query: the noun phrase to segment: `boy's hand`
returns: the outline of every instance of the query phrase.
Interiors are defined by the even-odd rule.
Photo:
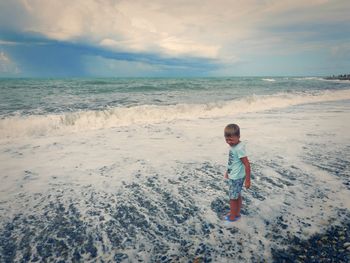
[[[226,179],[228,179],[228,174],[226,170],[224,177]]]
[[[245,186],[247,189],[250,188],[251,185],[250,180],[251,179],[246,179],[245,182]]]

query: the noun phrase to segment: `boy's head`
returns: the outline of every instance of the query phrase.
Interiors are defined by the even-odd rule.
[[[239,143],[240,135],[240,129],[238,125],[236,124],[229,124],[225,127],[224,132],[224,136],[226,141],[230,146],[235,145]]]

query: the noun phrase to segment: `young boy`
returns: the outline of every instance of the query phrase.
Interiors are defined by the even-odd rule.
[[[248,158],[246,154],[245,147],[244,143],[240,141],[240,127],[236,124],[228,124],[224,130],[224,135],[226,142],[230,145],[228,165],[224,178],[228,180],[229,188],[230,208],[230,212],[224,216],[224,220],[232,222],[237,221],[240,217],[240,211],[242,203],[241,190],[245,180],[245,187],[248,189],[250,186],[250,164]]]

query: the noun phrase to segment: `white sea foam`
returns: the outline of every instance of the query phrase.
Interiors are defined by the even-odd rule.
[[[296,80],[304,81],[305,80],[321,80],[322,81],[326,79],[319,77],[299,77],[297,78],[293,78]]]
[[[264,78],[261,80],[271,82],[277,81],[275,79],[271,78]]]
[[[65,242],[72,245],[67,248],[71,260],[74,250],[79,250],[85,259],[89,257],[89,253],[80,242],[90,240],[96,246],[99,259],[111,262],[117,252],[128,254],[129,261],[146,260],[156,255],[179,255],[177,262],[192,260],[201,242],[206,245],[214,262],[226,262],[235,257],[242,256],[242,262],[273,261],[270,252],[272,248],[284,246],[281,240],[289,235],[305,238],[331,224],[338,224],[337,208],[349,209],[349,191],[343,183],[348,170],[345,165],[348,159],[349,124],[346,120],[349,113],[349,104],[341,101],[318,104],[306,104],[274,111],[245,114],[208,119],[178,120],[169,125],[163,123],[148,125],[131,125],[114,129],[103,129],[61,136],[50,136],[26,139],[0,144],[0,211],[0,222],[15,222],[15,228],[10,232],[17,247],[17,255],[21,256],[28,251],[24,239],[33,247],[30,253],[37,254],[36,247],[44,247],[49,251],[55,250],[56,246],[46,245],[49,236],[53,242]],[[222,135],[224,126],[233,120],[241,125],[242,139],[247,141],[247,150],[252,166],[252,187],[248,190],[243,188],[243,207],[241,220],[227,225],[217,216],[230,207],[223,176],[227,161],[228,147]],[[169,239],[173,234],[187,242],[188,252],[184,253],[183,246],[175,239]],[[163,251],[155,250],[155,244],[170,246]],[[188,216],[186,221],[178,223],[173,219]],[[71,228],[77,234],[69,235]],[[49,261],[55,261],[53,252]],[[206,225],[215,226],[207,230]],[[31,235],[26,234],[29,227]],[[130,230],[135,236],[129,236]]]
[[[90,130],[131,125],[132,124],[144,124],[183,119],[211,118],[225,116],[233,116],[236,114],[248,112],[256,112],[299,104],[350,99],[350,90],[338,90],[334,91],[327,90],[320,92],[308,92],[278,93],[271,95],[252,95],[241,99],[203,104],[194,104],[156,105],[143,105],[131,107],[116,107],[98,111],[82,111],[60,114],[21,116],[16,116],[10,117],[0,120],[0,137],[4,139],[26,136],[38,136],[54,134],[59,134],[67,132],[77,132],[85,130]]]
[[[333,79],[320,79],[320,80],[328,82],[332,82],[339,83],[349,84],[350,82],[350,80]]]

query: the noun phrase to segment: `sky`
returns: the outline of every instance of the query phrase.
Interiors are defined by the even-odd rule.
[[[171,1],[135,0],[131,1],[115,0],[0,0],[0,77],[177,77],[256,76],[319,76],[350,73],[350,1],[302,0],[249,0],[235,1],[213,0]]]

